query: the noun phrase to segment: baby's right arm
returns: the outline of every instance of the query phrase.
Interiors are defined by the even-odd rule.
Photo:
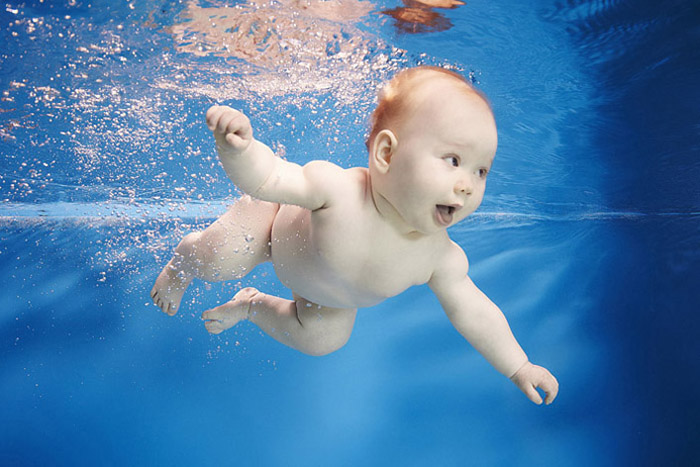
[[[328,162],[317,161],[311,162],[303,167],[283,160],[275,155],[269,147],[253,138],[253,132],[249,119],[242,113],[227,106],[212,106],[206,114],[207,125],[214,135],[220,160],[229,178],[244,192],[258,199],[285,204],[294,204],[312,210],[323,207],[327,202],[328,194],[338,191],[333,189],[343,177],[344,171],[339,167]]]

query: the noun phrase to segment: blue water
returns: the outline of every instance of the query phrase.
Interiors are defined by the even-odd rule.
[[[585,466],[694,465],[700,433],[700,309],[700,90],[700,9],[693,2],[551,1],[524,2],[475,0],[453,9],[422,10],[430,24],[402,22],[382,12],[404,7],[396,1],[354,4],[338,14],[284,2],[239,2],[237,10],[221,10],[223,1],[9,1],[0,8],[0,457],[2,465],[460,465]],[[151,285],[182,235],[211,223],[237,195],[217,162],[202,113],[215,101],[237,106],[251,115],[258,137],[299,164],[320,157],[345,166],[365,165],[364,138],[377,87],[398,69],[420,63],[448,65],[468,74],[491,99],[500,131],[500,147],[481,209],[450,233],[469,255],[473,280],[501,307],[531,360],[551,369],[561,384],[560,396],[550,407],[536,407],[490,366],[454,331],[427,288],[419,287],[360,313],[349,345],[328,357],[311,358],[281,346],[247,322],[217,337],[207,334],[198,315],[248,285],[288,296],[268,265],[238,283],[193,283],[176,318],[166,317],[148,302]],[[238,42],[226,39],[236,25],[249,29]]]

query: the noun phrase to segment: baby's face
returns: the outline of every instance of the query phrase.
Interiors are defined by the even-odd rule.
[[[389,165],[387,190],[384,195],[411,228],[426,234],[433,233],[459,222],[477,209],[483,199],[487,175],[490,170],[497,148],[497,133],[493,116],[487,104],[475,93],[458,88],[451,80],[438,78],[422,86],[420,92],[424,93],[411,117],[397,126],[396,136],[398,145]]]

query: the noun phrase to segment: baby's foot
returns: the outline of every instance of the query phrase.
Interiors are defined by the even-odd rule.
[[[208,331],[213,334],[218,334],[232,327],[242,320],[248,319],[252,299],[260,292],[256,288],[249,287],[241,290],[227,303],[206,311],[202,315],[202,319],[205,320],[205,326]]]
[[[153,301],[161,310],[171,316],[177,313],[183,295],[192,280],[192,275],[186,274],[184,270],[176,266],[177,260],[174,256],[167,265],[163,269],[157,279],[151,293]]]

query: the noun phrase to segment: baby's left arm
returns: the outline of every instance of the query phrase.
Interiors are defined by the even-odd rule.
[[[466,256],[460,247],[452,242],[449,251],[440,267],[436,270],[429,281],[429,285],[438,298],[448,317],[454,326],[476,350],[484,356],[497,370],[511,379],[533,402],[539,404],[543,401],[535,388],[540,387],[546,394],[545,403],[550,404],[558,393],[558,384],[555,378],[545,369],[530,363],[526,355],[514,337],[505,317],[501,311],[468,277],[468,262]]]

